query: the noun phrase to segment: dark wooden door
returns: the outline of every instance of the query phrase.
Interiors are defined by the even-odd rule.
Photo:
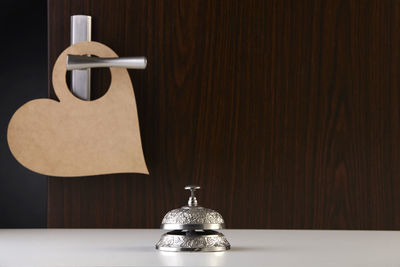
[[[93,39],[111,47],[121,56],[147,56],[148,68],[144,71],[131,71],[137,101],[143,147],[150,175],[124,174],[76,178],[48,178],[48,227],[159,227],[162,217],[168,210],[185,204],[188,196],[182,189],[186,184],[195,183],[204,187],[199,193],[200,204],[221,211],[228,228],[302,228],[325,229],[400,229],[400,1],[391,0],[328,1],[324,0],[294,1],[238,1],[58,0],[49,0],[49,66],[50,72],[57,56],[69,45],[70,15],[83,14],[91,15],[93,20]],[[104,92],[109,75],[107,71],[93,78],[93,93],[98,96]],[[49,95],[54,98],[53,90],[49,85]]]

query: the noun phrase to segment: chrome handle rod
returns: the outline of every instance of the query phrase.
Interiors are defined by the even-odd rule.
[[[74,44],[85,41],[91,41],[91,16],[81,15],[71,16],[71,45]],[[90,100],[90,94],[91,96],[90,87],[90,69],[81,69],[79,70],[75,70],[71,72],[71,90],[75,96],[81,99]]]
[[[147,65],[147,59],[144,57],[133,57],[111,58],[104,58],[94,57],[75,55],[67,55],[67,70],[75,70],[92,68],[113,67],[118,67],[132,69],[145,69]]]

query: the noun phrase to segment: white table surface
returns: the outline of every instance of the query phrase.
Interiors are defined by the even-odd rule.
[[[306,230],[226,230],[222,231],[231,243],[232,249],[225,252],[160,252],[153,247],[164,231],[155,229],[57,229],[19,230],[5,230],[0,230],[0,266],[50,266],[54,267],[61,266],[234,266],[250,267],[257,266],[269,266],[273,267],[288,266],[339,266],[343,267],[348,266],[400,266],[400,231],[328,231]]]

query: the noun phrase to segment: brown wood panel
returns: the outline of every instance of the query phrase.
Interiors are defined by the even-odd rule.
[[[169,210],[185,203],[188,195],[182,190],[185,184],[195,183],[205,187],[199,194],[200,203],[221,212],[229,228],[385,229],[400,229],[400,94],[399,89],[400,1],[378,0],[340,1],[336,0],[280,1],[200,1],[49,0],[49,66],[51,70],[57,56],[69,43],[69,18],[75,14],[90,14],[93,18],[93,39],[111,46],[120,56],[148,56],[148,70],[131,72],[137,100],[144,152],[151,175],[124,174],[79,178],[50,178],[48,189],[48,227],[159,227],[163,215]],[[101,76],[92,81],[104,89],[94,89],[94,94],[101,95],[107,85]],[[50,85],[49,95],[55,97]]]

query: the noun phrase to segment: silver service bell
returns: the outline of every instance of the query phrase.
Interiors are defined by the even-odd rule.
[[[188,206],[184,206],[180,208],[169,211],[164,217],[160,228],[172,231],[163,234],[156,245],[156,249],[163,251],[224,251],[230,249],[230,244],[222,233],[217,232],[216,230],[225,228],[225,224],[221,215],[216,211],[198,206],[197,200],[195,196],[195,190],[200,189],[200,186],[194,185],[189,185],[184,188],[191,191],[191,195],[188,201]]]

